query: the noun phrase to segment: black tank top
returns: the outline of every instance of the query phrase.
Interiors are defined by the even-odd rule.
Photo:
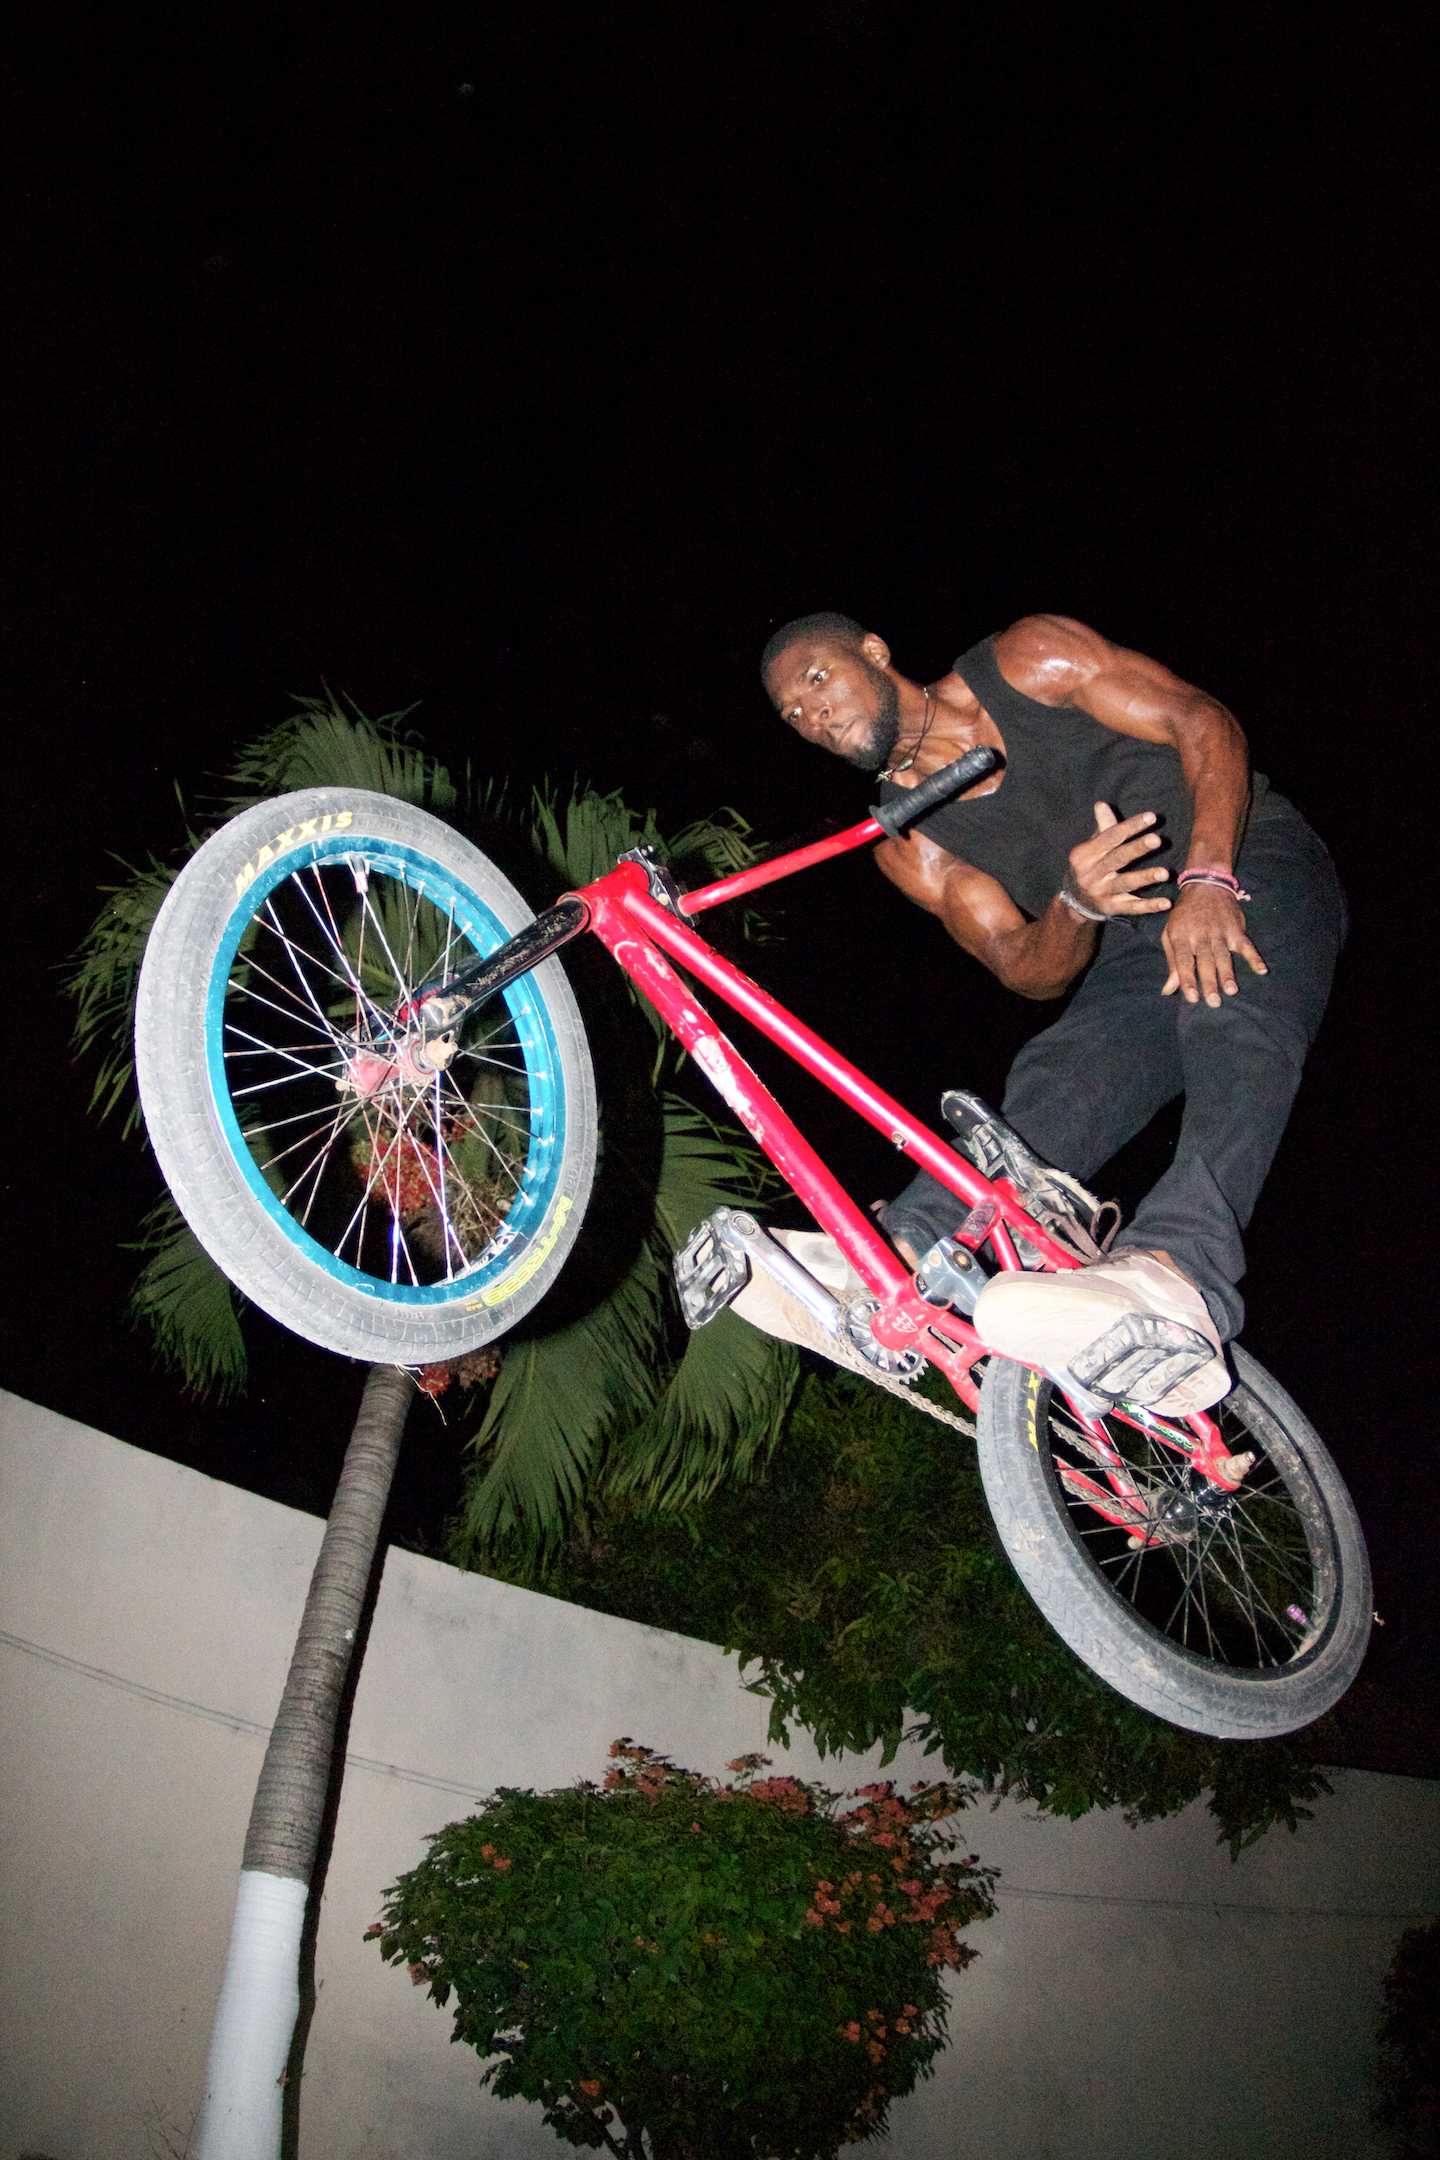
[[[1010,685],[1000,671],[991,637],[958,657],[954,667],[1001,732],[1007,761],[1001,786],[990,795],[944,804],[917,821],[917,829],[958,858],[995,878],[1030,918],[1043,914],[1063,882],[1070,850],[1095,831],[1094,804],[1107,802],[1120,819],[1153,809],[1163,845],[1149,857],[1176,876],[1186,863],[1194,806],[1177,750],[1116,732],[1077,708],[1045,706]],[[1165,917],[1161,914],[1126,919],[1159,935]],[[888,781],[881,788],[882,800],[895,800],[905,791]],[[1254,776],[1257,793],[1267,787],[1264,777]]]

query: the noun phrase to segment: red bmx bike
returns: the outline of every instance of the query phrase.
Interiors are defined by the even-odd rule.
[[[1274,1735],[1306,1725],[1335,1703],[1360,1666],[1371,1620],[1368,1559],[1352,1503],[1321,1440],[1286,1393],[1244,1350],[1232,1348],[1236,1384],[1212,1413],[1175,1421],[1138,1406],[1118,1384],[1068,1393],[1040,1372],[991,1355],[968,1317],[989,1271],[1076,1266],[1085,1241],[1061,1180],[1031,1189],[964,1159],[698,936],[691,922],[708,909],[879,838],[980,777],[995,753],[981,749],[849,830],[685,895],[644,849],[535,918],[506,878],[458,833],[411,805],[356,790],[314,789],[250,808],[212,837],[185,868],[160,911],[144,961],[137,1010],[137,1069],[146,1122],[169,1187],[195,1234],[244,1295],[301,1336],[354,1358],[419,1366],[474,1349],[502,1334],[543,1298],[567,1258],[590,1194],[596,1143],[595,1089],[581,1017],[556,952],[583,932],[598,937],[663,1018],[848,1263],[848,1291],[836,1292],[747,1214],[720,1209],[677,1258],[686,1318],[700,1326],[762,1271],[798,1303],[851,1367],[904,1390],[935,1367],[975,1422],[984,1485],[1000,1538],[1032,1597],[1072,1650],[1117,1690],[1177,1725],[1226,1738]],[[910,1268],[838,1182],[707,1011],[692,983],[732,1007],[955,1194],[956,1232]]]

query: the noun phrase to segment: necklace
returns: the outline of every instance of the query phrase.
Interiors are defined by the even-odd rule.
[[[896,774],[909,770],[913,766],[927,736],[932,722],[932,706],[933,686],[925,686],[925,707],[921,732],[908,756],[882,772],[879,776],[882,781],[892,780]],[[934,709],[938,714],[938,704]]]

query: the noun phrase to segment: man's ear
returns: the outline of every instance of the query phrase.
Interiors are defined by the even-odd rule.
[[[891,657],[889,648],[884,639],[875,633],[866,633],[861,642],[861,651],[872,664],[883,669],[889,667]]]

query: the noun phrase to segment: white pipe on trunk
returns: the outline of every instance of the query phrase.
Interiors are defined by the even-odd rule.
[[[198,2160],[278,2160],[282,2128],[283,2078],[298,2012],[298,1957],[308,1889],[302,1881],[247,1869],[241,1875],[227,1963],[211,2039],[204,2110],[197,2143]]]

